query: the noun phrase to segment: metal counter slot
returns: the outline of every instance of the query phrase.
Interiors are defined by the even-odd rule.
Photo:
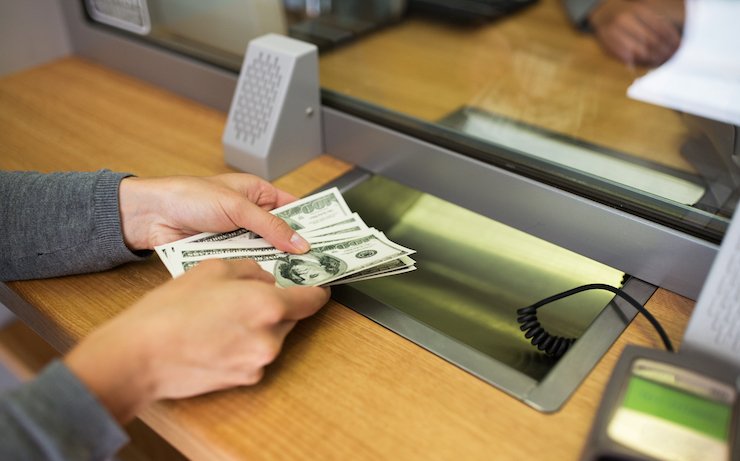
[[[593,144],[511,119],[475,107],[465,106],[448,115],[439,122],[469,135],[535,157],[645,192],[677,203],[691,205],[697,203],[705,193],[705,187],[700,177],[695,174],[664,165],[629,154]],[[664,157],[671,158],[671,153],[665,153]]]
[[[489,382],[526,401],[527,395],[555,369],[558,363],[532,346],[519,329],[515,310],[555,293],[587,283],[603,283],[620,286],[624,273],[432,196],[378,176],[374,176],[343,192],[348,203],[368,224],[385,232],[391,239],[416,250],[417,270],[411,273],[359,282],[333,289],[334,297],[346,305]],[[588,330],[613,297],[609,292],[586,292],[541,309],[540,319],[551,333],[578,337]],[[630,316],[607,335],[616,338],[629,320]],[[544,407],[536,402],[527,402],[536,407]]]

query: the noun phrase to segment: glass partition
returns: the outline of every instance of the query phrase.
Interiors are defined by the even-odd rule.
[[[561,0],[517,0],[441,2],[414,0],[218,0],[204,3],[192,0],[85,1],[91,21],[238,73],[248,40],[272,31],[316,43],[320,50],[320,75],[324,103],[361,117],[628,212],[713,242],[720,241],[740,195],[740,144],[737,127],[627,98],[629,84],[650,69],[626,65],[604,52],[592,34],[574,27]]]

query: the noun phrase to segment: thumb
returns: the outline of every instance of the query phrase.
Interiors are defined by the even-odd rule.
[[[294,253],[306,253],[310,248],[309,243],[289,226],[285,221],[263,209],[257,205],[247,200],[241,200],[240,206],[237,206],[236,212],[232,215],[235,222],[238,226],[251,230],[264,238],[279,250]]]
[[[278,289],[278,294],[284,301],[287,308],[284,318],[287,320],[300,320],[316,313],[320,308],[326,304],[329,299],[330,291],[328,288],[318,287],[295,287],[282,288]]]

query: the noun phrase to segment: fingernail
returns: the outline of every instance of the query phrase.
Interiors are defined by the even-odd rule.
[[[310,244],[302,237],[297,233],[293,233],[292,238],[291,236],[290,242],[294,248],[298,251],[303,253],[307,252],[310,248]]]

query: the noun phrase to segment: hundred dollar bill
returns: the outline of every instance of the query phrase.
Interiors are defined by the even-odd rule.
[[[355,219],[362,221],[356,213],[352,213],[336,187],[312,195],[272,210],[271,213],[285,220],[294,230],[322,228],[335,225],[348,219]],[[232,231],[221,233],[205,232],[160,246],[166,255],[169,247],[177,244],[249,239],[260,238],[256,234],[246,229],[237,229]]]
[[[352,213],[337,188],[331,188],[280,207],[270,212],[285,220],[294,230],[298,231],[330,227],[345,222],[359,222],[365,225],[356,213]],[[171,256],[177,246],[188,243],[204,243],[224,241],[240,241],[261,238],[257,234],[246,229],[238,229],[222,233],[205,232],[179,240],[155,247],[155,250],[167,268],[172,272]]]
[[[411,258],[405,256],[379,265],[333,281],[327,284],[327,286],[343,284],[380,277],[395,275],[415,270],[415,261]]]
[[[366,275],[359,277],[350,276],[345,278],[333,281],[326,284],[323,286],[332,286],[351,283],[363,281],[376,278],[398,275],[417,270],[416,266],[410,266],[391,271],[387,271],[375,273],[370,273]]]
[[[411,257],[403,256],[378,263],[378,259],[367,262],[364,269],[355,265],[344,267],[339,263],[339,270],[343,275],[330,273],[335,267],[330,264],[333,254],[320,256],[318,260],[330,269],[324,268],[324,275],[308,271],[309,261],[316,258],[315,249],[306,255],[291,255],[281,252],[260,236],[243,228],[223,233],[202,233],[154,248],[174,278],[205,259],[219,258],[224,259],[240,259],[249,258],[259,261],[262,266],[276,274],[277,267],[290,276],[280,284],[287,286],[291,284],[320,284],[332,285],[403,273],[417,269]],[[351,213],[338,190],[330,189],[297,201],[271,212],[284,219],[314,247],[324,248],[329,244],[364,238],[373,234],[388,243],[394,245],[381,233],[367,226],[357,213]],[[300,272],[306,273],[307,283],[295,283]],[[316,278],[324,278],[325,282],[318,282]]]
[[[241,242],[251,240],[264,240],[256,234],[245,229],[237,229],[229,232],[219,233],[214,233],[206,232],[184,238],[179,240],[155,247],[155,251],[159,254],[161,258],[166,260],[182,246],[188,244],[200,244],[220,242]],[[362,220],[357,213],[353,213],[348,217],[341,217],[333,219],[323,223],[320,227],[300,229],[296,231],[307,239],[315,237],[345,233],[368,229],[368,226]]]
[[[294,230],[323,227],[327,221],[343,217],[350,217],[352,213],[338,189],[335,187],[312,195],[288,204],[284,206],[271,211],[271,213],[286,221]]]
[[[219,233],[211,233],[209,232],[193,235],[177,241],[161,245],[155,247],[155,251],[171,273],[171,256],[175,253],[178,245],[193,243],[204,243],[235,240],[236,241],[250,239],[250,234],[255,235],[246,229],[237,229],[229,232]]]
[[[277,251],[273,248],[245,248],[241,251],[215,256],[224,259],[253,259],[263,268],[275,276],[276,284],[283,286],[303,285],[308,286],[326,285],[330,282],[414,253],[415,251],[396,244],[377,231],[369,231],[366,235],[344,240],[314,244],[308,253],[297,255]],[[179,261],[181,272],[185,272],[204,260],[214,258],[212,254],[184,257]]]
[[[326,236],[330,236],[355,232],[360,231],[367,230],[368,226],[355,214],[349,219],[343,220],[333,225],[316,229],[307,229],[298,231],[304,238],[309,239]]]
[[[278,250],[269,242],[261,237],[256,239],[241,239],[225,240],[218,242],[191,242],[179,244],[170,248],[167,252],[168,258],[161,258],[166,267],[173,277],[181,275],[183,271],[180,261],[184,259],[196,257],[213,258],[225,258],[233,254],[243,252],[247,247],[260,252],[267,253]],[[370,229],[345,228],[338,231],[312,237],[305,237],[311,245],[366,235]]]
[[[269,254],[280,252],[264,239],[254,239],[249,241],[233,242],[216,242],[208,244],[184,244],[176,247],[171,263],[174,267],[171,275],[176,276],[184,272],[180,261],[211,259],[231,259],[231,256],[243,254],[247,249],[254,254]],[[397,260],[389,261],[356,274],[352,277],[376,276],[380,273],[391,273],[416,264],[412,258],[403,257]],[[308,240],[311,245],[325,245],[330,242],[364,237],[371,232],[378,232],[383,238],[388,240],[382,233],[373,228],[362,230],[309,238]]]
[[[317,227],[310,227],[298,230],[301,235],[312,235],[318,233],[323,233],[329,230],[338,229],[353,226],[357,226],[367,230],[368,226],[357,213],[352,213],[350,216],[337,218],[323,222]]]
[[[269,212],[283,219],[295,230],[302,235],[306,233],[342,226],[353,225],[362,229],[367,229],[368,227],[357,213],[352,213],[341,195],[335,187],[327,191],[313,195]],[[243,229],[221,234],[205,235],[197,241],[207,242],[222,241],[238,241],[261,238],[258,234]]]
[[[217,258],[222,257],[226,257],[249,250],[256,254],[267,253],[278,251],[272,244],[265,239],[261,238],[256,239],[242,240],[235,240],[216,242],[206,242],[186,243],[178,245],[170,252],[170,259],[176,261],[199,257]],[[373,228],[368,228],[363,230],[353,230],[339,233],[335,235],[332,233],[307,238],[307,241],[312,245],[364,236],[377,230]]]

